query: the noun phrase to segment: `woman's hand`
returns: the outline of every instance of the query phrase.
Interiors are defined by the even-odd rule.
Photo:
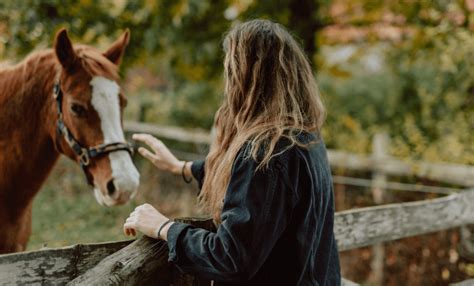
[[[168,218],[163,215],[157,210],[149,204],[144,204],[135,208],[135,209],[126,220],[123,226],[123,230],[126,235],[131,235],[135,236],[137,231],[141,232],[145,235],[155,239],[158,238],[158,230],[162,224],[169,220]],[[165,228],[161,232],[161,238],[166,238],[167,230],[171,224],[167,224]]]
[[[185,162],[177,159],[161,141],[151,135],[147,134],[134,134],[132,137],[134,140],[142,142],[148,145],[153,152],[151,152],[145,148],[141,147],[138,150],[140,154],[152,162],[155,166],[161,170],[167,171],[176,174],[181,174],[181,171]]]

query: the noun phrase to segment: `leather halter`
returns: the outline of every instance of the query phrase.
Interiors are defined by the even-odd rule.
[[[63,93],[60,87],[60,83],[59,82],[54,85],[53,90],[57,105],[57,112],[58,116],[57,123],[57,128],[56,128],[58,135],[62,135],[66,142],[79,159],[80,165],[85,175],[89,185],[93,186],[93,178],[87,171],[87,167],[89,166],[91,159],[108,154],[109,153],[119,151],[126,151],[132,156],[134,152],[132,145],[127,142],[117,142],[105,144],[101,144],[93,147],[83,147],[74,137],[70,131],[66,126],[63,120],[62,105]]]

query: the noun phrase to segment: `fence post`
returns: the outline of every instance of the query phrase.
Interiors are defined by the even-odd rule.
[[[462,256],[469,259],[470,258],[474,258],[474,224],[467,224],[460,227],[461,240],[460,241],[461,247],[460,252],[461,256]]]
[[[375,204],[379,205],[384,203],[386,195],[385,188],[387,180],[387,176],[380,167],[384,162],[388,155],[388,151],[389,139],[387,133],[378,133],[373,137],[372,144],[372,157],[375,163],[374,170],[372,177],[372,194]],[[371,264],[372,274],[370,279],[373,285],[383,285],[384,275],[384,269],[385,253],[383,243],[378,243],[372,246],[372,252],[373,254]]]

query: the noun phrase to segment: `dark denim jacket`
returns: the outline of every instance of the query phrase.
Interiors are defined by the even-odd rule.
[[[276,156],[270,162],[269,168],[256,171],[257,164],[256,160],[246,158],[244,147],[234,161],[230,182],[225,196],[222,214],[222,223],[215,233],[177,222],[171,226],[168,233],[169,261],[174,263],[179,270],[205,278],[215,280],[218,285],[340,285],[340,270],[338,252],[333,230],[334,216],[334,199],[331,174],[323,141],[321,139],[307,149],[295,146]],[[204,175],[204,161],[195,161],[192,166],[193,175],[201,186]]]

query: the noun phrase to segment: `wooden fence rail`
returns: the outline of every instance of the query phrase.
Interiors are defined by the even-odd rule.
[[[328,155],[330,163],[332,167],[338,167],[351,170],[370,171],[379,170],[388,175],[395,176],[413,176],[420,177],[442,182],[468,187],[474,186],[474,167],[460,164],[440,163],[430,163],[419,161],[405,161],[391,157],[387,157],[381,160],[377,160],[369,156],[349,153],[347,152],[332,150],[328,150]]]
[[[98,285],[104,283],[112,285],[132,284],[151,279],[155,285],[164,285],[170,281],[167,263],[167,252],[165,242],[142,237],[133,242],[129,241],[90,245],[79,245],[58,249],[36,251],[25,253],[5,255],[0,255],[0,285],[13,285],[30,283],[59,284],[70,281],[70,285]],[[335,224],[335,233],[340,251],[370,245],[379,242],[389,241],[451,228],[474,222],[474,189],[436,199],[356,209],[336,213]],[[183,281],[193,279],[185,276],[175,280],[174,285],[186,285]],[[200,221],[201,226],[209,222]],[[163,284],[158,283],[163,280]]]
[[[381,158],[377,158],[374,156],[355,154],[342,151],[328,150],[328,155],[331,166],[335,168],[342,168],[351,170],[370,171],[380,171],[387,175],[396,176],[414,176],[426,178],[442,182],[468,187],[474,186],[474,167],[459,164],[439,163],[430,163],[418,161],[406,161],[388,156]],[[190,130],[178,127],[174,127],[144,123],[127,121],[124,125],[124,131],[136,133],[149,133],[159,137],[184,142],[199,144],[209,144],[212,138],[210,133],[202,130]]]
[[[467,224],[474,223],[474,188],[455,194],[435,199],[412,202],[384,205],[343,211],[336,214],[334,230],[340,251],[371,245],[378,242],[390,241],[402,238],[434,232],[460,226]]]
[[[124,124],[124,129],[126,132],[143,133],[147,133],[152,134],[159,137],[183,142],[188,142],[198,144],[210,144],[212,139],[211,134],[207,131],[195,129],[191,130],[179,127],[166,126],[162,125],[153,124],[137,122],[126,121]]]

